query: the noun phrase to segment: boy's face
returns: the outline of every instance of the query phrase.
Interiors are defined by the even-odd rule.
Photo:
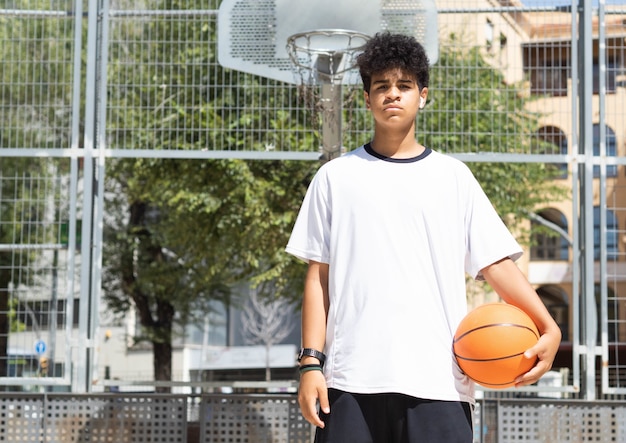
[[[399,69],[391,69],[372,76],[369,92],[365,92],[366,107],[371,110],[376,122],[380,124],[401,123],[413,124],[418,110],[424,106],[428,92],[427,87],[420,90],[415,76]]]

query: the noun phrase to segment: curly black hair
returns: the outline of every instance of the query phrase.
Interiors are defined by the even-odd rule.
[[[369,92],[373,75],[379,74],[390,69],[399,69],[414,75],[420,89],[428,86],[429,78],[429,60],[424,48],[414,37],[400,34],[393,34],[386,31],[378,33],[367,42],[362,53],[357,57],[356,61],[363,83],[365,91]]]

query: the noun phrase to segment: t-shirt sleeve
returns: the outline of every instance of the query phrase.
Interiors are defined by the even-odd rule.
[[[466,272],[477,280],[485,280],[480,271],[484,268],[504,258],[510,258],[515,261],[520,258],[523,253],[522,249],[500,217],[477,181],[473,177],[469,187],[470,191],[466,216],[467,247],[465,264]]]
[[[330,198],[325,175],[322,168],[315,176],[308,188],[286,248],[287,252],[302,260],[307,262],[311,260],[325,263],[329,263],[330,227],[331,218],[330,205]]]

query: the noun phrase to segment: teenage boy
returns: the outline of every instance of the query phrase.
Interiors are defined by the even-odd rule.
[[[374,136],[369,143],[322,166],[309,186],[286,251],[308,262],[302,309],[302,339],[299,402],[303,416],[316,427],[316,443],[472,443],[471,406],[474,402],[474,385],[457,366],[452,351],[453,332],[467,311],[465,273],[488,282],[504,301],[520,307],[536,322],[542,336],[536,345],[525,352],[526,358],[538,359],[535,367],[515,380],[519,386],[534,383],[551,368],[561,337],[560,330],[525,277],[513,262],[523,253],[465,164],[420,144],[415,137],[415,119],[428,97],[429,63],[423,47],[412,37],[381,32],[369,40],[357,62],[363,82],[365,101],[374,121]]]

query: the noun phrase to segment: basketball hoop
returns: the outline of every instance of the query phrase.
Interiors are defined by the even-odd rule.
[[[298,84],[322,84],[327,83],[334,84],[341,83],[344,75],[355,67],[356,57],[370,37],[360,32],[340,29],[323,29],[292,34],[287,41],[287,53],[299,76],[295,79]]]
[[[312,121],[317,125],[321,113],[321,130],[322,148],[321,161],[328,161],[342,154],[342,120],[343,98],[342,83],[346,75],[355,75],[354,68],[356,64],[356,58],[370,37],[360,32],[340,29],[322,29],[318,30],[296,33],[288,37],[286,49],[292,64],[295,82],[298,86],[301,97],[311,112]],[[355,84],[354,78],[348,83]],[[321,94],[317,91],[321,88]]]

